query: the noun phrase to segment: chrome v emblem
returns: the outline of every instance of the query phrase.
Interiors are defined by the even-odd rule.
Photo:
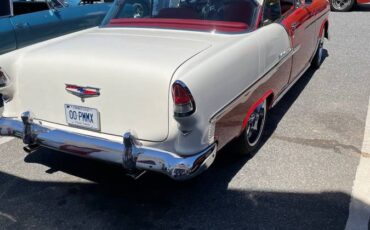
[[[67,92],[72,94],[76,96],[81,98],[81,99],[83,102],[85,98],[95,97],[100,96],[100,89],[98,88],[90,87],[86,86],[86,87],[75,85],[70,84],[66,84],[66,88],[65,88]]]

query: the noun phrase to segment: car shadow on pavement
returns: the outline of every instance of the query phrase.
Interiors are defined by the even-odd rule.
[[[370,4],[365,5],[365,4],[361,5],[356,5],[356,6],[353,11],[356,12],[365,12],[370,11]]]
[[[46,173],[54,174],[60,171],[83,179],[77,179],[72,182],[64,181],[61,175],[61,182],[43,181],[31,181],[12,175],[0,172],[0,225],[6,228],[69,229],[107,229],[111,228],[126,229],[262,229],[344,229],[348,215],[349,195],[341,192],[331,191],[318,193],[282,192],[275,191],[241,190],[229,188],[229,183],[246,164],[250,159],[231,154],[231,146],[226,146],[219,154],[214,165],[206,172],[193,180],[179,183],[157,174],[147,173],[137,181],[125,176],[120,166],[93,161],[43,148],[25,157],[25,162],[45,165],[50,168]],[[310,68],[272,110],[264,142],[272,135],[278,124],[316,72]]]
[[[31,181],[1,172],[0,173],[0,225],[5,229],[136,229],[264,229],[344,229],[348,214],[348,205],[350,198],[347,194],[339,192],[305,193],[293,192],[259,191],[228,189],[225,181],[230,175],[213,172],[188,183],[182,184],[150,176],[134,182],[123,178],[116,174],[110,174],[116,170],[107,170],[99,164],[97,167],[88,169],[108,180],[98,184],[89,182],[73,182]],[[82,162],[79,168],[91,166]],[[66,164],[72,163],[75,159],[65,160]],[[47,155],[56,153],[44,153]]]

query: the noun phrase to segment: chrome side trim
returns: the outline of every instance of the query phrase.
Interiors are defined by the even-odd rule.
[[[280,60],[286,57],[286,55],[288,55],[291,51],[293,49],[289,48],[291,49],[284,51],[283,52],[279,54],[279,60]]]
[[[31,151],[36,146],[41,146],[52,149],[88,158],[102,160],[108,162],[120,164],[131,174],[134,170],[152,171],[164,174],[175,180],[188,180],[198,175],[210,167],[216,157],[217,143],[212,144],[203,150],[190,156],[181,156],[175,153],[153,148],[145,147],[130,133],[124,133],[121,143],[109,140],[56,129],[51,129],[32,122],[32,117],[30,112],[26,112],[22,114],[22,121],[12,118],[0,118],[0,135],[5,136],[13,136],[22,138]]]
[[[281,99],[291,88],[301,77],[307,70],[310,66],[311,65],[307,65],[300,73],[293,81],[293,82],[290,83],[288,87],[284,89],[284,90],[274,101],[274,102],[271,107],[274,107]]]
[[[322,12],[322,14],[315,19],[315,20],[305,27],[305,29],[306,29],[311,26],[311,25],[315,23],[320,19],[326,15],[328,15],[326,14],[330,11],[328,10],[324,12]]]

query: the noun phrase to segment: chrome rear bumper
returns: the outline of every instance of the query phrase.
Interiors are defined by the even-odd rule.
[[[158,172],[166,175],[176,180],[187,180],[199,174],[208,168],[214,161],[217,149],[217,145],[213,144],[209,146],[204,150],[191,156],[185,157],[166,151],[142,146],[140,142],[129,132],[125,133],[122,138],[122,143],[111,141],[107,139],[99,138],[56,129],[52,129],[33,123],[32,115],[28,112],[22,113],[22,121],[11,118],[0,118],[0,135],[5,136],[13,136],[22,138],[24,143],[31,148],[37,146],[41,146],[85,157],[90,158],[97,159],[109,162],[122,164],[124,168],[128,170],[128,172],[136,170],[145,170]]]

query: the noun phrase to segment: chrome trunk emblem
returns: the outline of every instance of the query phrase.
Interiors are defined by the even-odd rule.
[[[76,85],[66,84],[66,90],[67,92],[72,94],[81,98],[81,99],[83,102],[85,98],[96,97],[100,95],[100,89],[98,88],[90,87],[86,86],[86,87]]]

